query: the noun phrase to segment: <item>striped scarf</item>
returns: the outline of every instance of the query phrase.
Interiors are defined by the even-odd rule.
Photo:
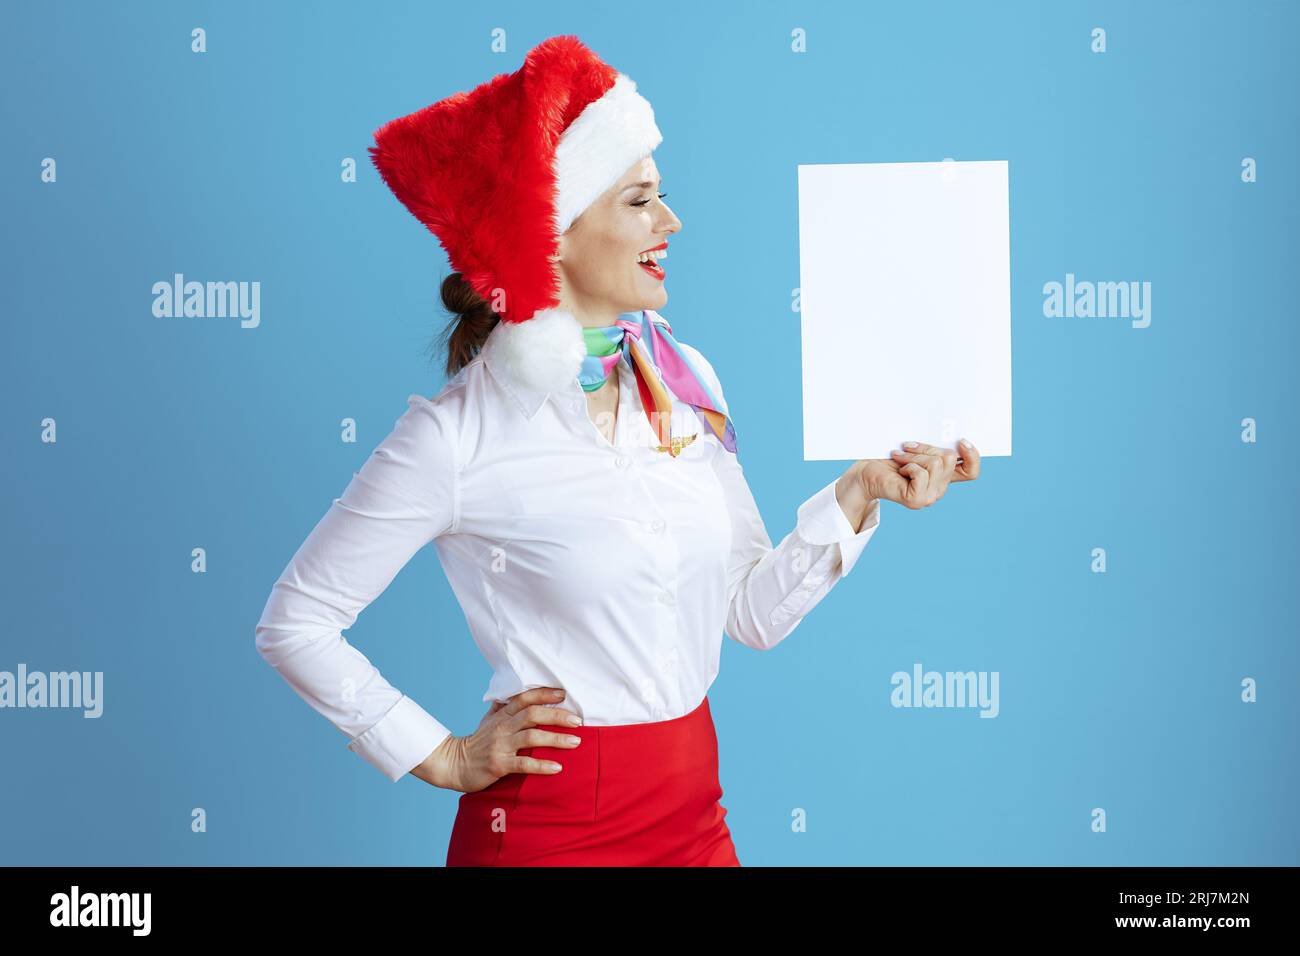
[[[589,392],[601,388],[620,359],[624,359],[634,371],[641,402],[652,429],[660,441],[659,449],[675,457],[689,440],[673,439],[670,419],[673,397],[693,407],[701,421],[729,452],[736,453],[735,429],[722,402],[712,391],[689,357],[673,337],[668,322],[656,313],[653,322],[648,310],[622,314],[613,326],[582,329],[588,350],[578,377],[584,390]]]

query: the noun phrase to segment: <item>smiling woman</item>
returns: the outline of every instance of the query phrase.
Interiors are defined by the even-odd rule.
[[[350,736],[350,747],[395,781],[407,774],[463,793],[448,852],[448,864],[739,865],[720,801],[716,740],[706,693],[716,674],[729,607],[744,607],[730,625],[737,638],[761,646],[791,630],[798,618],[785,610],[801,563],[775,555],[734,462],[735,436],[718,381],[702,354],[676,339],[657,310],[667,301],[661,260],[681,223],[665,203],[651,154],[662,138],[649,107],[630,79],[604,64],[574,37],[555,37],[530,52],[522,69],[387,124],[376,133],[373,162],[401,202],[443,240],[456,273],[442,284],[443,303],[458,317],[450,339],[447,384],[432,400],[410,395],[407,410],[310,535],[278,580],[257,627],[257,649],[309,703]],[[478,646],[492,665],[491,708],[476,732],[461,738],[385,680],[341,635],[418,549],[433,541]],[[592,427],[592,411],[606,403],[627,413],[606,434]],[[818,585],[840,545],[829,541],[812,547]],[[836,533],[848,524],[824,488],[817,515],[836,509]],[[791,535],[785,549],[811,547]]]

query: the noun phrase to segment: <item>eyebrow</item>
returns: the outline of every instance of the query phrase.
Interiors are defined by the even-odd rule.
[[[641,189],[653,187],[662,184],[662,180],[657,181],[659,182],[644,181],[626,186],[621,192],[625,192],[630,189]]]

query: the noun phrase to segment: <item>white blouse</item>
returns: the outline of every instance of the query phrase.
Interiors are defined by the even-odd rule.
[[[673,404],[672,435],[700,434],[675,458],[658,451],[627,362],[618,362],[619,403],[612,445],[589,417],[586,395],[575,377],[571,388],[544,394],[511,377],[493,357],[497,326],[478,355],[430,399],[411,394],[407,409],[304,541],[276,582],[256,629],[256,649],[310,705],[350,738],[349,747],[395,782],[419,765],[452,731],[391,684],[342,634],[424,545],[433,542],[474,641],[494,671],[482,701],[503,700],[535,686],[561,686],[568,694],[559,706],[578,712],[588,726],[659,721],[686,715],[700,703],[718,674],[723,632],[750,648],[769,649],[787,636],[854,564],[879,524],[879,501],[872,501],[861,530],[855,534],[829,483],[798,507],[796,527],[774,549],[738,461],[703,425],[690,405]],[[723,390],[709,361],[678,339],[722,402]]]

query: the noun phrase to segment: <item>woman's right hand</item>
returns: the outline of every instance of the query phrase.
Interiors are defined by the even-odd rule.
[[[581,737],[537,729],[539,725],[579,726],[583,722],[577,714],[548,705],[564,700],[565,693],[562,689],[542,687],[524,691],[503,702],[495,701],[474,733],[466,737],[449,736],[426,760],[410,772],[433,785],[464,792],[473,792],[484,789],[505,775],[518,772],[552,774],[560,771],[560,764],[516,754],[519,749],[533,747],[573,748],[581,744]]]

